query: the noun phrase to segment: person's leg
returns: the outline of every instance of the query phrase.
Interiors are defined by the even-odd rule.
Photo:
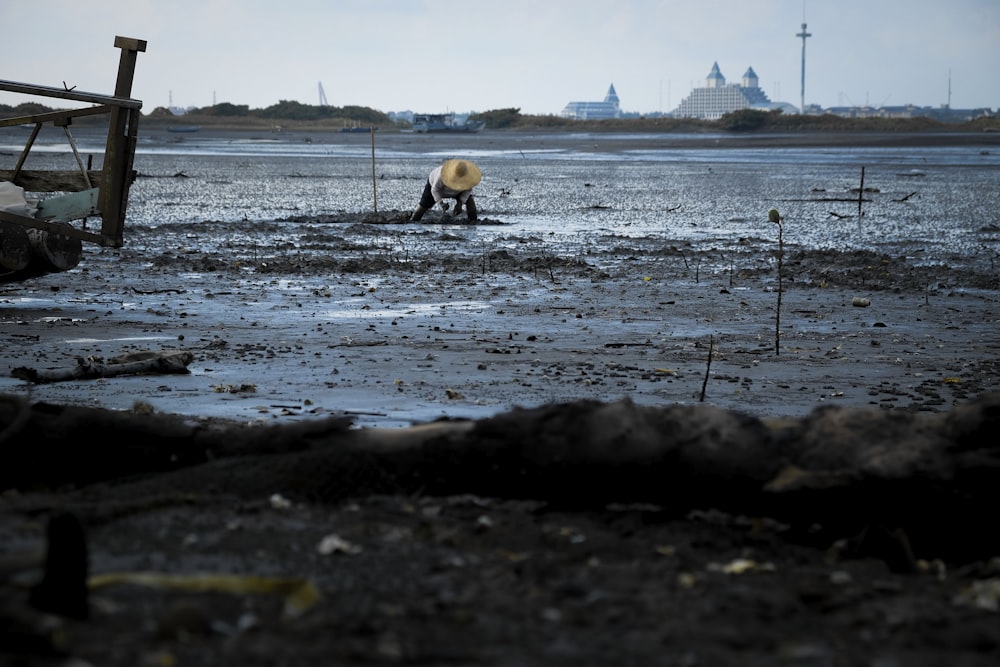
[[[410,220],[414,222],[420,221],[425,212],[434,206],[434,200],[432,195],[430,182],[428,181],[425,186],[418,205],[411,215]]]
[[[465,205],[467,216],[469,221],[477,221],[478,215],[477,208],[473,196],[470,195],[467,200]]]

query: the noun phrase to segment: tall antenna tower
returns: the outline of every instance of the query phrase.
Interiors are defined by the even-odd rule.
[[[327,98],[321,81],[318,82],[319,104],[322,107],[329,106]]]
[[[807,32],[807,25],[804,21],[801,25],[801,32],[795,35],[802,39],[801,72],[801,113],[805,114],[806,110],[805,105],[805,74],[806,52],[806,38],[813,36]]]

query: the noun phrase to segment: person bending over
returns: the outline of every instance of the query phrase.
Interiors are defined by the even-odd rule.
[[[464,205],[469,222],[476,222],[478,214],[472,190],[481,180],[481,169],[471,161],[459,159],[452,159],[447,161],[430,172],[417,207],[411,215],[410,221],[415,222],[420,221],[425,212],[437,204],[446,212],[449,208],[448,198],[456,200],[453,215],[459,215]]]

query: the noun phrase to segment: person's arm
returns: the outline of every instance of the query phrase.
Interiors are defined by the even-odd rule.
[[[441,178],[442,167],[437,167],[429,174],[429,181],[431,185],[431,194],[436,204],[441,204],[446,195],[444,183]]]
[[[454,212],[457,216],[462,210],[463,206],[467,204],[472,195],[472,189],[471,189],[460,192],[456,197],[456,207]]]

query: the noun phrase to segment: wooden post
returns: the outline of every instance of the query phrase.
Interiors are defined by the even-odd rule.
[[[866,167],[862,166],[861,173],[861,179],[859,188],[858,207],[858,214],[859,220],[862,216],[862,205],[864,189],[864,182],[865,168]]]
[[[373,193],[374,213],[378,214],[377,197],[376,175],[375,160],[375,127],[373,126],[369,128],[370,132],[371,142],[372,168]]]
[[[111,110],[104,162],[99,207],[102,213],[102,232],[105,237],[115,239],[119,247],[123,236],[124,222],[128,193],[133,177],[132,171],[139,116],[139,109],[126,109],[116,106]],[[116,36],[114,46],[122,49],[114,97],[130,98],[137,53],[146,51],[147,41]]]

